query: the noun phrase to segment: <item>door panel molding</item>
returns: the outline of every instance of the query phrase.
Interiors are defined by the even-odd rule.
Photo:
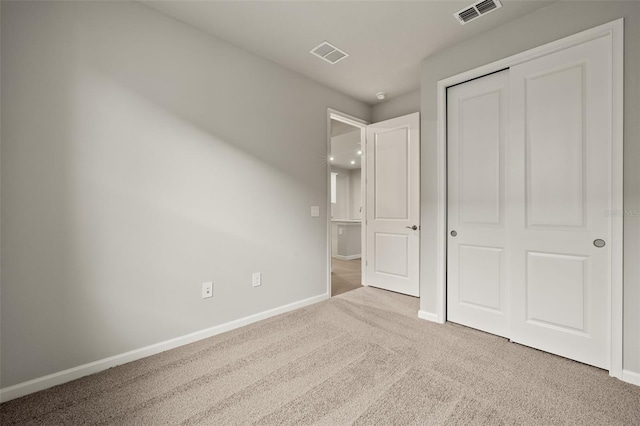
[[[608,23],[471,70],[439,81],[437,85],[437,239],[437,269],[436,273],[437,287],[437,301],[436,312],[420,312],[418,317],[440,323],[446,322],[447,225],[447,88],[483,76],[593,40],[601,38],[608,38],[611,47],[612,93],[611,207],[611,211],[622,211],[623,205],[623,47],[624,24],[622,18]],[[611,249],[611,273],[610,308],[611,318],[609,355],[610,359],[609,375],[624,380],[622,367],[623,321],[622,311],[623,301],[622,293],[623,289],[623,238],[622,217],[614,214],[610,221]]]
[[[413,296],[419,296],[420,196],[420,164],[419,112],[368,125],[367,130],[367,154],[366,158],[367,204],[366,225],[367,243],[367,285]]]
[[[448,240],[447,255],[448,269],[447,314],[450,321],[500,336],[509,337],[510,316],[508,276],[507,226],[504,205],[506,190],[506,154],[509,117],[509,71],[504,70],[448,89],[448,206],[448,229],[453,232]]]

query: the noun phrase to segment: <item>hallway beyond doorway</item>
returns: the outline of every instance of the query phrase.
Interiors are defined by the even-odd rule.
[[[331,297],[335,296],[361,287],[361,259],[345,260],[341,260],[336,258],[332,258],[331,287]]]

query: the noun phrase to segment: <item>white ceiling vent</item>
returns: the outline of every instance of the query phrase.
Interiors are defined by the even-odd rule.
[[[499,0],[480,0],[472,5],[454,13],[454,17],[463,25],[479,17],[492,11],[502,7],[502,6]]]
[[[328,42],[326,40],[311,50],[310,53],[332,64],[334,64],[349,56],[347,53],[339,49]]]

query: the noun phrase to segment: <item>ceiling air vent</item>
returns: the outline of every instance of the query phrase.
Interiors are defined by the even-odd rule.
[[[455,13],[454,12],[454,17],[463,25],[469,22],[502,6],[499,0],[481,0],[468,7],[465,8]]]
[[[345,52],[339,49],[328,42],[325,41],[311,50],[310,53],[332,64],[334,64],[345,58],[349,55]]]

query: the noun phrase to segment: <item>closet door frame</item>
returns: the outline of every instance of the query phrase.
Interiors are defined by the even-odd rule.
[[[599,38],[608,37],[611,43],[612,63],[612,170],[611,212],[623,212],[623,38],[624,26],[622,18],[585,31],[439,81],[437,85],[437,254],[437,301],[435,317],[420,316],[426,319],[434,319],[439,323],[446,323],[447,227],[447,102],[447,88],[500,70]],[[610,358],[610,376],[623,379],[623,251],[623,217],[614,213],[611,218],[611,277],[610,302],[611,325],[609,346]]]

